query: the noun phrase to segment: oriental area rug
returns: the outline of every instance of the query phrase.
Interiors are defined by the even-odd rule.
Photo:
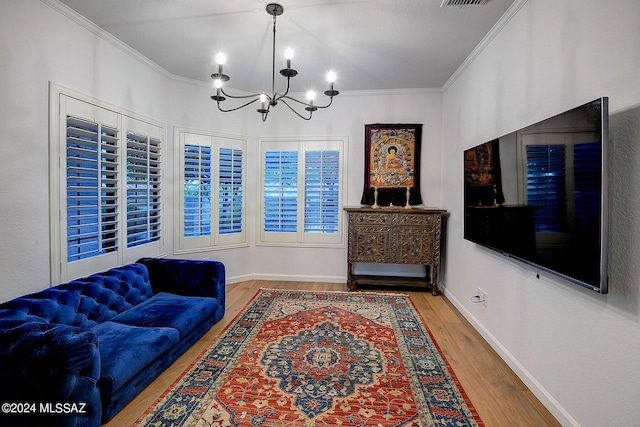
[[[409,297],[400,294],[351,292],[315,292],[261,289],[222,334],[136,422],[136,426],[202,426],[328,427],[338,426],[371,427],[484,426],[469,401]]]

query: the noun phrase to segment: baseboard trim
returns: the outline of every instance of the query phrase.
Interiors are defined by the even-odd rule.
[[[230,277],[227,278],[226,283],[231,284],[251,280],[289,281],[312,282],[340,283],[344,283],[346,288],[346,277],[340,276],[325,276],[303,275],[289,275],[257,273],[258,274],[252,274]]]
[[[456,308],[463,315],[516,374],[549,411],[553,414],[561,425],[579,427],[580,425],[559,403],[535,378],[496,338],[462,303],[449,292],[445,289],[441,289],[444,294]]]

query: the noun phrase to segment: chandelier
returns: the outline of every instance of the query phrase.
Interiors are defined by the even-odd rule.
[[[314,105],[315,92],[311,91],[307,93],[308,102],[302,101],[288,95],[290,87],[290,79],[296,76],[298,72],[291,68],[291,60],[294,52],[290,49],[285,52],[286,62],[286,68],[280,70],[280,74],[286,78],[286,91],[281,94],[275,91],[275,74],[276,17],[282,14],[284,10],[281,5],[274,3],[266,4],[266,10],[273,18],[272,76],[272,82],[271,93],[259,93],[248,95],[231,95],[224,90],[223,84],[231,79],[223,70],[223,65],[226,59],[224,54],[218,54],[215,59],[218,64],[218,72],[211,75],[217,93],[211,97],[217,104],[219,110],[223,112],[232,112],[248,106],[256,102],[260,103],[257,112],[261,114],[262,121],[265,121],[271,109],[281,102],[302,119],[310,120],[314,111],[328,107],[332,104],[333,98],[340,92],[334,89],[335,74],[332,70],[326,75],[330,87],[323,93],[330,98],[327,105]],[[227,98],[249,100],[248,102],[233,108],[225,109],[221,105]],[[301,113],[292,106],[294,102],[299,108],[308,111],[308,116]]]

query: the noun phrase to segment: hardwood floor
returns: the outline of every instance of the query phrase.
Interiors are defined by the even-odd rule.
[[[447,299],[442,295],[434,297],[430,292],[403,290],[413,301],[483,422],[487,427],[500,426],[510,427],[519,426],[539,427],[560,425],[551,414],[538,400],[525,385]],[[346,291],[346,285],[333,283],[264,281],[256,280],[227,285],[227,296],[226,315],[210,331],[108,423],[105,427],[119,427],[133,424],[208,346],[245,306],[260,288],[303,289],[314,291]]]

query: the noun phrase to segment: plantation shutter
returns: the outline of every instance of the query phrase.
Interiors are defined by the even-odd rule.
[[[50,195],[50,249],[52,282],[59,283],[134,261],[142,256],[163,256],[161,187],[162,166],[161,159],[161,147],[165,130],[163,125],[131,113],[123,113],[118,108],[50,83],[50,104],[51,118],[49,155]]]
[[[222,248],[246,246],[245,217],[245,166],[246,140],[229,136],[219,136],[205,132],[182,129],[177,131],[175,138],[180,143],[180,155],[175,159],[179,177],[176,181],[176,207],[180,213],[177,218],[175,229],[176,235],[176,253],[185,253]]]
[[[219,151],[219,181],[218,185],[219,191],[218,220],[219,234],[225,234],[240,233],[243,229],[242,225],[243,221],[243,151],[239,149],[225,148],[221,147]]]
[[[260,142],[262,189],[261,197],[262,221],[258,243],[280,245],[323,246],[343,245],[342,211],[343,183],[344,140],[338,138],[332,139],[320,139],[311,138],[304,140],[265,140]]]
[[[119,219],[118,150],[118,129],[113,126],[67,114],[66,119],[66,231],[67,263],[93,257],[118,250]]]
[[[212,175],[211,170],[212,164],[211,147],[198,145],[185,144],[184,149],[183,211],[184,219],[184,237],[207,236],[211,236],[211,183]]]
[[[160,148],[161,140],[131,131],[127,131],[127,246],[131,247],[156,241],[160,238]]]
[[[566,195],[566,154],[565,145],[526,145],[527,171],[527,204],[535,207],[535,232],[565,232],[567,225],[566,220],[567,216]]]
[[[304,233],[337,233],[339,229],[339,216],[340,202],[339,198],[340,168],[340,152],[336,150],[306,150],[305,155],[305,184]]]
[[[298,199],[298,151],[266,151],[264,158],[264,231],[269,232],[297,233]]]

